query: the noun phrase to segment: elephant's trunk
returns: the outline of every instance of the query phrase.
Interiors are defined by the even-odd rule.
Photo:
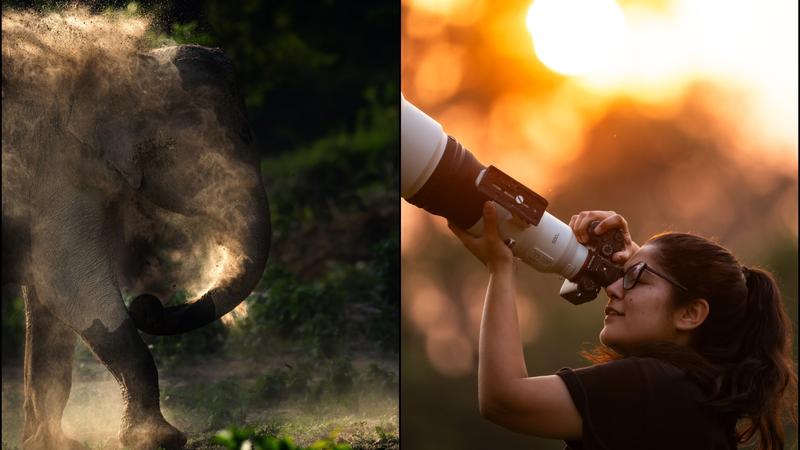
[[[260,179],[248,200],[243,208],[249,212],[255,212],[245,228],[244,236],[235,236],[238,241],[238,247],[245,253],[241,269],[237,275],[208,290],[201,298],[193,302],[182,305],[164,308],[158,298],[148,294],[137,296],[128,309],[137,329],[153,335],[173,335],[193,330],[216,320],[229,312],[245,299],[255,288],[259,282],[264,271],[269,250],[271,233],[269,209],[266,194]]]

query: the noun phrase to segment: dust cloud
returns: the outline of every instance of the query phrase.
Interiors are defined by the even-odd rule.
[[[2,10],[2,195],[3,219],[29,224],[31,217],[45,217],[38,199],[66,184],[101,195],[117,217],[109,241],[120,240],[121,287],[127,296],[147,292],[163,298],[193,299],[239,273],[245,256],[241,239],[254,219],[245,207],[245,194],[260,182],[252,166],[244,163],[247,143],[240,138],[244,120],[223,91],[207,86],[187,92],[174,61],[175,43],[157,41],[153,17],[117,12],[94,14],[79,6],[53,12]]]

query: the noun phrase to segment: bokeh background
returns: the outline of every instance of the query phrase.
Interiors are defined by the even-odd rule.
[[[248,426],[262,434],[287,436],[303,446],[338,432],[337,439],[356,448],[385,449],[398,448],[399,282],[399,212],[398,191],[399,5],[395,0],[369,1],[314,0],[301,2],[282,1],[94,0],[71,2],[56,0],[2,0],[3,8],[31,8],[46,14],[58,14],[77,3],[93,13],[152,18],[148,38],[154,47],[190,43],[222,48],[233,64],[254,133],[270,204],[273,236],[268,266],[256,291],[245,302],[246,312],[180,336],[160,337],[142,335],[154,354],[161,381],[162,406],[168,419],[189,434],[189,449],[223,448],[210,442],[216,431],[231,426]],[[64,418],[65,432],[97,449],[116,436],[122,412],[121,394],[115,382],[84,345],[78,344],[72,393]],[[17,291],[2,293],[2,449],[19,447],[22,422],[22,360],[24,337],[24,307]]]
[[[406,98],[438,121],[485,164],[494,164],[550,200],[549,212],[565,221],[580,210],[601,209],[618,211],[628,219],[637,243],[663,230],[688,231],[711,237],[732,249],[745,264],[766,267],[777,275],[790,316],[797,318],[797,126],[798,116],[797,1],[633,0],[583,2],[570,0],[401,0],[401,87]],[[448,231],[445,221],[402,201],[401,206],[402,299],[401,354],[401,440],[412,449],[563,448],[564,443],[513,434],[480,418],[477,401],[477,339],[487,272]],[[606,296],[577,308],[558,296],[561,279],[519,266],[517,306],[527,365],[531,375],[549,374],[565,366],[586,366],[578,352],[597,343]],[[787,443],[796,441],[796,428],[787,425]]]

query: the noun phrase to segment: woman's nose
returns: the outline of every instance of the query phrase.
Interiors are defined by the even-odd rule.
[[[620,299],[624,297],[623,280],[621,276],[619,279],[607,286],[605,288],[607,295],[610,299]]]

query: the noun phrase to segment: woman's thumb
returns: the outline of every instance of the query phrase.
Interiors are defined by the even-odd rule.
[[[627,260],[628,256],[628,251],[626,250],[622,250],[622,251],[614,253],[612,256],[612,262],[619,263],[623,263]]]

